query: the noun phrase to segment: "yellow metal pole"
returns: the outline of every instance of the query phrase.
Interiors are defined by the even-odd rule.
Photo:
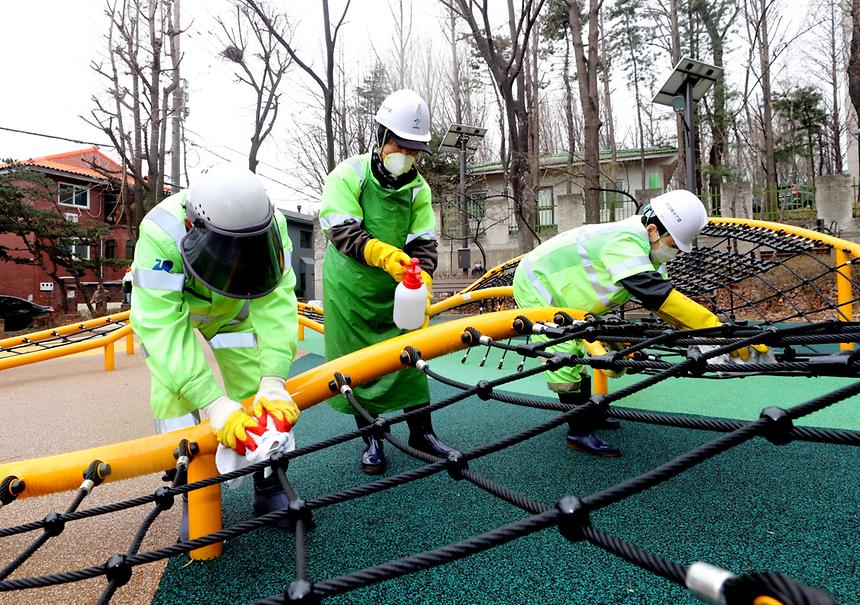
[[[305,328],[303,324],[299,322],[298,331],[298,340],[300,341],[304,341],[305,337]]]
[[[0,358],[0,370],[16,367],[80,352],[105,346],[106,341],[113,342],[120,338],[132,333],[131,325],[125,325],[111,332],[99,337],[50,348],[45,350],[40,350],[12,357]]]
[[[110,342],[105,345],[104,350],[105,371],[113,371],[115,368],[114,342]]]
[[[602,370],[594,370],[593,393],[597,395],[606,395],[608,392],[608,379],[606,373]]]
[[[222,529],[221,500],[221,487],[219,483],[211,486],[195,490],[188,493],[188,506],[189,538],[192,540]],[[214,454],[198,454],[188,466],[188,481],[191,483],[218,475]],[[223,543],[219,542],[189,552],[190,557],[195,560],[208,560],[220,556],[223,550]]]
[[[850,256],[848,251],[837,247],[836,252],[837,278],[836,276],[837,287],[838,317],[840,321],[852,321],[853,315],[853,288],[851,282],[851,275]],[[853,350],[853,343],[840,343],[840,349],[845,350]]]
[[[130,355],[134,355],[134,333],[130,331],[126,338],[126,354],[130,356]]]

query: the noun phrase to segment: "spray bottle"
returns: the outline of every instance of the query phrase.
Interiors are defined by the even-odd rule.
[[[418,259],[413,257],[403,279],[397,286],[395,291],[393,316],[394,322],[399,328],[409,330],[419,328],[424,322],[427,297],[427,288],[422,279]]]

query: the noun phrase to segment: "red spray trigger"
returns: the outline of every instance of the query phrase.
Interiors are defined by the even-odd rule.
[[[423,282],[419,265],[419,260],[413,256],[402,281],[403,285],[407,288],[414,290],[420,288],[423,284]]]

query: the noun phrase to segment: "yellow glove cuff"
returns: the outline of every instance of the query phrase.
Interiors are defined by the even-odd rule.
[[[676,327],[683,330],[699,329],[717,327],[722,324],[714,314],[701,305],[692,300],[678,291],[673,289],[656,313],[667,322]]]

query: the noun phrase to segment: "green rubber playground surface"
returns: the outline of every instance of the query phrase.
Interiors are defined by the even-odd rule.
[[[860,451],[854,447],[801,443],[778,447],[757,438],[642,493],[591,515],[594,527],[685,566],[700,559],[735,572],[766,571],[783,574],[805,584],[825,589],[841,604],[860,603],[856,573],[860,552],[856,545],[860,505]],[[690,592],[584,542],[571,544],[552,528],[465,559],[328,599],[325,603],[466,604],[701,604]],[[522,518],[527,514],[463,481],[457,482],[444,473],[370,496],[316,511],[307,546],[310,580],[321,580],[462,540]],[[563,427],[470,464],[474,471],[551,507],[563,495],[585,496],[638,475],[718,436],[714,433],[625,422],[622,430],[602,433],[624,451],[619,459],[598,459],[565,449]],[[245,603],[282,594],[294,577],[294,538],[289,532],[266,528],[225,544],[222,557],[205,563],[178,556],[169,562],[153,603]],[[729,380],[671,379],[619,402],[624,407],[728,418],[753,419],[768,405],[787,407],[834,390],[850,379],[752,377]],[[438,435],[461,451],[489,443],[549,418],[553,413],[471,398],[433,414]],[[300,496],[308,499],[372,481],[358,470],[361,441],[354,441],[291,461],[289,478]],[[461,365],[462,352],[429,362],[436,372],[468,382],[512,373],[520,359],[512,357],[497,371],[498,352],[479,369],[484,350],[475,349]],[[304,412],[295,433],[300,446],[354,430],[352,419],[320,404]],[[860,429],[860,401],[855,397],[804,419],[802,425]],[[223,489],[224,524],[229,526],[252,517],[250,481],[237,490]],[[322,363],[322,338],[308,330],[300,348],[312,353],[294,363],[294,375]],[[512,384],[508,390],[539,398],[549,395],[539,376]],[[388,446],[388,477],[421,464]],[[430,380],[434,401],[455,394],[455,390]],[[640,379],[634,376],[610,381],[610,391]],[[407,428],[399,423],[392,431],[405,441]]]

